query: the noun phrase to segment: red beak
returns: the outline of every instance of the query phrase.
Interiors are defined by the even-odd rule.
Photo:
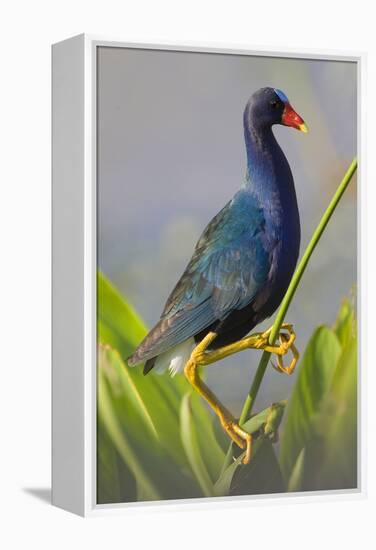
[[[288,126],[292,127],[306,133],[308,129],[304,121],[295,111],[290,104],[291,103],[286,103],[282,116],[282,124]]]

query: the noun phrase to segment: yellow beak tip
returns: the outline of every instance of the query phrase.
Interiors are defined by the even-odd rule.
[[[308,132],[308,128],[306,124],[304,123],[303,123],[299,126],[299,130],[303,132],[303,133],[307,133]]]

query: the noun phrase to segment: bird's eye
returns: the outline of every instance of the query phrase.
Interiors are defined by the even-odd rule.
[[[270,104],[274,110],[275,109],[278,107],[278,102],[276,101],[271,101]]]

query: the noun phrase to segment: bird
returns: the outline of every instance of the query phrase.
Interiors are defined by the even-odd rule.
[[[284,92],[274,87],[263,87],[252,94],[246,104],[243,119],[246,165],[245,177],[236,193],[208,224],[198,240],[188,265],[169,296],[159,320],[127,360],[131,368],[143,362],[145,375],[153,369],[160,372],[168,368],[172,375],[182,371],[190,383],[209,404],[218,416],[224,430],[239,447],[245,450],[243,463],[248,464],[252,454],[252,436],[245,431],[200,377],[198,367],[209,364],[247,348],[263,349],[276,354],[279,359],[277,369],[291,375],[299,355],[294,343],[296,336],[291,324],[281,325],[286,331],[279,334],[279,345],[269,346],[268,337],[271,330],[246,336],[261,322],[273,315],[283,298],[296,267],[300,245],[300,219],[293,176],[288,161],[273,132],[273,125],[284,125],[304,132],[308,131],[306,124],[293,108]],[[283,366],[282,357],[290,348],[294,357],[289,367]]]

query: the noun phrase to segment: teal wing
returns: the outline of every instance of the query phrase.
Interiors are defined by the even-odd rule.
[[[244,308],[265,285],[271,267],[270,252],[264,231],[264,219],[261,211],[252,204],[245,204],[244,197],[239,208],[235,199],[226,205],[209,224],[198,241],[193,255],[186,269],[168,299],[159,322],[149,333],[133,355],[128,360],[129,365],[133,365],[156,356],[194,336],[217,321],[223,320],[234,310]],[[244,213],[238,210],[247,206],[247,223],[244,223]]]

